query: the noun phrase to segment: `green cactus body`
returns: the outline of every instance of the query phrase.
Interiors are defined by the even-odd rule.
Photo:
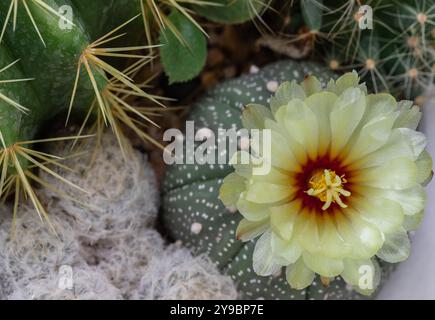
[[[53,139],[35,140],[41,129],[47,126],[50,120],[61,114],[72,116],[81,122],[94,118],[100,120],[105,111],[105,125],[118,126],[119,120],[114,118],[114,112],[104,91],[111,85],[121,85],[141,96],[148,97],[130,78],[113,67],[112,60],[124,60],[129,58],[142,59],[139,54],[132,56],[129,52],[143,47],[134,47],[129,38],[114,44],[111,39],[119,40],[119,26],[125,27],[125,23],[131,18],[132,6],[125,6],[122,14],[116,15],[116,11],[122,12],[118,2],[94,2],[91,11],[84,15],[86,1],[76,1],[80,5],[80,11],[71,0],[53,0],[35,1],[0,1],[0,8],[0,130],[0,198],[5,199],[23,187],[25,196],[30,197],[40,215],[47,216],[31,186],[31,180],[44,184],[31,170],[35,166],[53,175],[46,163],[57,163],[58,158],[32,149],[34,143],[53,141]],[[101,25],[95,25],[101,12],[112,13],[112,19],[104,20]],[[71,8],[73,16],[62,18],[62,8]],[[105,35],[104,41],[95,43]],[[21,191],[14,200],[21,198]],[[106,116],[112,117],[109,123]]]
[[[90,41],[84,27],[77,18],[71,30],[59,28],[59,17],[43,9],[32,1],[27,4],[33,18],[31,20],[25,6],[18,5],[15,32],[12,27],[13,20],[9,16],[9,25],[4,25],[4,33],[0,49],[0,69],[4,69],[0,76],[4,83],[0,83],[0,92],[5,98],[0,100],[1,124],[0,128],[2,153],[1,161],[3,168],[8,167],[8,173],[14,175],[26,172],[29,166],[35,164],[20,152],[27,153],[23,149],[16,153],[16,163],[13,157],[5,155],[2,151],[8,148],[15,151],[14,145],[18,144],[25,149],[31,147],[31,143],[41,128],[46,125],[48,121],[61,113],[65,113],[69,104],[76,74],[77,64],[81,54]],[[85,115],[94,98],[94,91],[89,80],[82,69],[82,80],[78,85],[75,102],[81,106],[81,119]],[[10,7],[9,2],[4,1],[0,2],[0,23],[2,27],[6,20]],[[95,80],[99,87],[103,88],[106,82],[105,77],[92,66],[95,76]],[[50,1],[44,3],[55,11],[63,4],[72,5],[69,1]],[[7,196],[7,192],[3,193],[8,182],[4,169],[1,176],[0,197]],[[36,24],[40,37],[35,29]]]
[[[140,8],[137,1],[119,0],[99,0],[91,1],[71,0],[78,11],[81,19],[85,22],[93,39],[97,39],[119,26],[123,22],[127,21],[140,13]]]
[[[5,81],[11,79],[13,69],[20,74],[20,79],[30,79],[25,83],[4,84],[0,88],[12,100],[30,110],[31,114],[25,116],[16,108],[9,106],[3,108],[10,115],[2,119],[2,132],[5,137],[6,147],[23,140],[32,140],[40,127],[48,120],[61,113],[66,113],[71,100],[77,74],[77,68],[83,53],[94,41],[111,32],[110,38],[116,37],[121,33],[134,34],[134,38],[139,37],[138,26],[142,24],[139,17],[127,24],[128,30],[112,31],[141,13],[139,2],[125,1],[96,1],[44,0],[45,9],[36,1],[30,1],[25,4],[18,1],[14,7],[13,2],[5,1],[0,2],[0,23],[3,35],[0,47],[5,52],[0,69],[6,66],[6,62],[19,61],[12,68],[5,71],[1,76]],[[90,80],[89,71],[82,65],[74,97],[73,115],[80,119],[84,118],[94,100],[97,91],[102,92],[108,84],[108,74],[90,60],[89,65],[95,84]],[[73,24],[62,29],[61,16],[56,14],[64,5],[72,8]],[[133,39],[124,37],[105,42],[104,45],[113,48],[134,46]],[[108,57],[99,57],[102,61],[106,60],[111,64],[123,59]],[[8,119],[24,119],[19,122],[8,123]]]
[[[242,217],[231,208],[226,208],[219,199],[219,190],[224,177],[233,171],[229,165],[172,165],[168,170],[163,188],[163,221],[171,237],[182,242],[197,253],[206,253],[224,273],[230,274],[238,286],[242,298],[293,299],[356,299],[364,297],[347,288],[345,283],[340,278],[333,281],[325,288],[318,277],[307,290],[294,290],[290,288],[283,274],[267,277],[260,277],[255,274],[252,267],[252,257],[254,242],[243,243],[236,239],[235,230]],[[194,120],[195,129],[208,128],[215,132],[220,128],[242,128],[240,117],[244,105],[252,103],[266,104],[277,84],[290,80],[302,81],[305,75],[313,73],[325,83],[333,74],[317,64],[304,62],[283,61],[264,67],[259,73],[246,75],[217,86],[195,104],[188,120]],[[384,265],[384,271],[389,272],[391,268]]]
[[[252,19],[257,17],[263,12],[267,5],[267,1],[238,0],[233,1],[227,0],[222,0],[218,1],[212,1],[217,4],[218,6],[213,5],[209,6],[199,5],[194,5],[192,6],[195,11],[207,18],[213,21],[221,23],[233,23],[231,24],[241,23]]]
[[[1,84],[1,81],[8,81],[12,79],[24,79],[25,77],[19,65],[16,63],[0,73],[0,93],[4,98],[0,98],[0,118],[2,123],[1,130],[5,144],[9,146],[17,141],[23,141],[29,137],[33,137],[35,133],[37,125],[43,118],[42,106],[33,88],[28,81],[22,82]],[[0,64],[2,68],[12,64],[15,60],[7,48],[4,45],[0,47]],[[19,110],[9,103],[9,99],[23,106],[28,106],[25,112]],[[31,112],[35,115],[31,118],[25,114]],[[27,94],[20,94],[24,90]],[[8,124],[3,126],[3,123]]]
[[[87,30],[93,40],[96,40],[110,32],[131,19],[141,14],[141,9],[139,0],[97,0],[93,1],[72,0],[72,2],[79,14],[80,18],[87,27]],[[143,20],[139,17],[124,27],[122,32],[126,34],[116,41],[116,39],[113,46],[129,44],[132,45],[139,43],[140,39],[143,35]]]
[[[86,32],[86,28],[79,19],[75,19],[73,29],[60,29],[59,24],[59,18],[43,10],[33,2],[29,2],[29,8],[45,43],[45,47],[35,33],[35,29],[25,10],[24,6],[18,6],[18,12],[17,25],[14,32],[12,26],[6,27],[6,42],[15,59],[19,59],[23,70],[27,77],[36,79],[30,83],[35,89],[42,104],[50,114],[50,116],[61,111],[69,105],[78,62],[83,51],[91,42],[89,36]],[[77,105],[89,106],[95,96],[89,81],[80,81],[76,98]],[[59,7],[63,5],[72,5],[70,1],[49,0],[45,3],[58,12]],[[6,1],[2,1],[0,5],[0,11],[4,13],[0,15],[0,22],[2,26],[10,3]],[[97,82],[103,86],[105,80],[99,72],[95,72]],[[83,79],[87,79],[82,71]]]
[[[314,50],[322,51],[332,69],[358,69],[360,73],[371,85],[373,90],[378,92],[387,91],[398,97],[403,97],[407,99],[414,99],[434,84],[433,71],[435,41],[433,19],[435,1],[411,1],[377,0],[363,2],[342,0],[326,1],[308,0],[303,2],[306,6],[301,6],[301,10],[304,15],[304,24],[313,32],[318,29],[324,35],[327,41],[320,41]],[[369,5],[372,11],[372,28],[367,28],[369,15],[364,15],[365,10],[362,5]],[[309,19],[315,15],[319,19]]]

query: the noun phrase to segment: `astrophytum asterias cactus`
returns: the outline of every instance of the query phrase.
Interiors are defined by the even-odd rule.
[[[253,143],[250,155],[270,164],[269,173],[260,175],[253,170],[260,164],[235,165],[236,171],[225,178],[220,194],[225,206],[235,206],[244,217],[237,228],[237,237],[245,242],[262,235],[256,242],[253,257],[253,268],[258,275],[271,275],[286,266],[286,279],[292,288],[302,289],[310,285],[318,273],[324,279],[339,276],[359,291],[370,295],[376,288],[376,281],[366,289],[361,283],[361,275],[365,268],[372,271],[373,279],[379,279],[376,256],[390,264],[408,259],[410,248],[407,230],[421,219],[427,197],[422,186],[431,177],[432,163],[430,155],[425,151],[426,137],[416,130],[421,113],[407,101],[398,102],[389,94],[368,94],[364,84],[360,84],[357,72],[345,74],[336,81],[331,80],[324,91],[315,76],[308,76],[301,84],[284,82],[270,100],[270,109],[260,105],[248,105],[244,111],[242,121],[246,128],[271,131],[271,139],[260,143],[270,143],[270,152],[265,154],[258,144]],[[245,151],[241,151],[233,157],[241,157]]]
[[[253,270],[253,252],[256,243],[255,239],[245,242],[238,240],[236,234],[237,227],[243,216],[237,213],[236,201],[246,185],[239,184],[240,189],[235,189],[229,194],[220,190],[224,178],[229,175],[228,179],[237,178],[231,165],[225,164],[181,164],[169,166],[163,187],[163,202],[162,219],[169,234],[174,240],[179,240],[198,253],[206,253],[219,267],[225,273],[231,275],[237,285],[242,298],[291,299],[358,299],[366,297],[361,295],[339,277],[332,279],[317,276],[307,288],[300,290],[290,288],[283,270],[275,269],[272,276],[258,276]],[[266,108],[247,106],[251,104],[269,104],[269,99],[278,88],[280,83],[295,80],[300,83],[306,75],[315,74],[324,87],[333,74],[324,67],[308,62],[296,62],[287,60],[274,63],[259,70],[255,67],[251,67],[251,73],[219,85],[210,91],[194,105],[188,120],[194,121],[197,132],[206,127],[216,133],[219,128],[232,129],[239,129],[243,127],[241,116],[244,110],[245,119],[251,118],[254,123],[260,124],[264,121],[263,117],[268,115],[270,122],[274,121],[272,112]],[[408,115],[414,129],[419,117],[419,110],[406,103],[400,103],[401,115],[395,120],[395,124],[405,123]],[[300,86],[286,84],[281,87],[277,97],[290,100],[291,95],[282,95],[282,89],[291,86],[302,98],[305,92]],[[379,261],[383,282],[395,265]],[[314,78],[309,77],[302,88],[312,93],[319,88]],[[343,189],[352,193],[350,176],[342,177]],[[357,82],[353,75],[348,76],[335,84],[337,93],[345,85],[345,78]],[[315,197],[304,193],[312,202],[319,201],[324,206],[324,202]],[[366,97],[364,87],[354,90],[360,90],[362,100]],[[275,105],[274,112],[278,109],[279,101],[275,98],[271,102]],[[341,196],[342,203],[348,204],[347,197]],[[295,121],[299,127],[304,125],[304,121]],[[395,106],[391,97],[382,95]],[[331,202],[329,211],[338,204]],[[264,189],[264,195],[270,195],[270,190]],[[307,191],[317,186],[309,186],[302,191]],[[335,168],[326,168],[331,175]],[[236,205],[224,205],[220,198],[226,202]],[[285,141],[281,141],[283,151],[286,145]],[[406,219],[407,223],[414,221],[416,226],[417,221]],[[385,110],[380,102],[380,111]],[[407,224],[405,228],[412,228],[411,224]],[[273,207],[270,203],[263,207]],[[336,175],[343,175],[337,170]],[[242,214],[246,211],[241,206]],[[245,221],[242,225],[249,226]],[[417,214],[411,217],[421,217]]]

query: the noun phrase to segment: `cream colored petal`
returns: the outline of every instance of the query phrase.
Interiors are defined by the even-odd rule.
[[[420,132],[406,128],[399,128],[398,130],[400,131],[404,140],[406,141],[408,145],[412,150],[414,158],[413,159],[417,159],[427,146],[427,140],[424,134]]]
[[[423,220],[424,216],[424,211],[422,211],[410,216],[405,216],[403,224],[404,229],[408,231],[411,231],[415,230],[419,228]]]
[[[266,160],[259,157],[244,150],[241,151],[237,151],[232,157],[229,162],[234,168],[236,173],[241,176],[250,181],[251,180],[258,177],[261,177],[263,181],[269,181],[276,182],[280,179],[286,178],[281,174],[277,175],[277,170],[272,167],[272,164]],[[273,178],[277,180],[273,181]]]
[[[379,284],[381,276],[381,271],[376,261],[372,259],[364,259],[360,260],[354,259],[344,259],[344,269],[340,276],[345,280],[345,282],[353,286],[355,290],[365,295],[370,295],[375,291]]]
[[[306,158],[304,148],[291,138],[285,130],[286,129],[276,128],[280,125],[273,121],[266,120],[265,125],[266,129],[270,129],[271,137],[270,141],[264,141],[261,136],[260,139],[254,139],[252,142],[252,149],[255,153],[260,155],[262,158],[273,166],[288,171],[296,171],[300,170],[300,164]],[[264,143],[271,143],[270,147],[263,144]],[[267,153],[269,149],[271,153]]]
[[[307,156],[305,151],[305,147],[299,143],[291,136],[286,127],[285,123],[285,119],[283,117],[281,125],[276,122],[266,121],[267,128],[270,128],[272,131],[272,140],[275,138],[274,133],[279,132],[284,139],[285,143],[280,145],[278,140],[275,145],[282,148],[284,146],[289,149],[293,156],[293,157],[298,164],[306,162]],[[279,127],[282,131],[274,130],[274,125]]]
[[[339,97],[334,105],[330,115],[331,137],[331,150],[332,156],[337,156],[347,143],[357,127],[364,114],[366,105],[366,98],[363,91],[361,89],[353,88],[344,91]]]
[[[322,85],[320,81],[314,76],[312,75],[308,75],[301,84],[305,92],[307,97],[316,93],[320,92],[322,89]]]
[[[266,108],[265,106],[257,104],[248,104],[244,109],[242,113],[242,123],[244,128],[251,129],[264,129],[264,123],[265,119],[273,119],[272,113],[269,108]]]
[[[245,199],[251,202],[258,203],[273,203],[290,198],[294,194],[295,190],[290,186],[279,185],[266,182],[253,182],[247,186]]]
[[[251,178],[254,165],[252,161],[252,157],[250,153],[246,151],[236,151],[238,152],[234,153],[229,162],[229,164],[233,166],[235,170],[236,174],[246,179],[250,179]]]
[[[431,179],[433,174],[432,170],[433,166],[433,162],[432,158],[428,152],[427,151],[423,151],[420,155],[416,161],[417,171],[417,182],[423,185],[427,185],[427,183],[429,183]]]
[[[355,167],[362,168],[377,166],[384,164],[391,159],[404,157],[415,161],[423,151],[423,150],[426,145],[426,138],[422,133],[404,128],[393,129],[389,137],[384,146],[361,159],[355,163]],[[346,163],[350,163],[350,161],[346,159]]]
[[[283,171],[273,167],[271,167],[268,173],[263,175],[256,175],[255,173],[251,176],[251,180],[255,182],[259,181],[260,182],[267,182],[280,185],[289,186],[293,184],[293,180],[289,173]]]
[[[330,114],[333,106],[338,98],[335,94],[325,91],[326,92],[317,93],[312,95],[305,100],[306,105],[311,109],[316,116],[319,129],[318,133],[319,135],[318,153],[323,156],[329,149],[331,137],[330,118]]]
[[[398,109],[400,112],[400,114],[396,121],[394,125],[395,128],[408,128],[414,130],[416,130],[421,119],[421,112],[419,107],[414,105],[412,101],[400,101],[398,104]]]
[[[341,275],[341,276],[346,282],[347,283],[353,286],[358,286],[361,279],[361,276],[360,269],[366,267],[370,268],[373,272],[374,275],[374,266],[371,259],[344,259],[344,269]]]
[[[295,241],[285,240],[273,233],[271,239],[272,249],[275,261],[282,266],[286,266],[294,263],[298,260],[302,253],[302,247]]]
[[[377,253],[376,255],[383,260],[390,263],[395,263],[400,262],[405,260],[409,257],[410,251],[410,243],[409,238],[407,233],[403,228],[393,233],[385,235],[385,242],[381,249]]]
[[[269,228],[269,220],[267,219],[261,220],[263,221],[258,221],[252,222],[245,219],[242,219],[239,224],[237,228],[236,233],[237,239],[242,241],[245,242],[250,241],[255,238],[267,231]]]
[[[305,148],[307,154],[314,159],[318,152],[318,139],[319,131],[316,114],[306,105],[304,101],[297,99],[295,99],[290,101],[286,108],[285,123],[287,130],[292,138]]]
[[[269,205],[267,204],[261,204],[254,202],[249,201],[244,198],[244,194],[242,194],[240,198],[237,200],[236,205],[237,210],[243,215],[243,217],[250,221],[260,221],[268,217],[269,215],[268,211]]]
[[[286,115],[287,113],[288,103],[284,104],[286,105],[282,105],[279,109],[278,108],[275,114],[275,121],[268,121],[268,125],[267,127],[278,132],[279,132],[285,136],[287,136],[287,131],[285,123]],[[302,99],[297,99],[300,100]]]
[[[346,257],[351,249],[350,245],[344,241],[344,240],[341,236],[330,215],[326,214],[323,218],[323,227],[320,239],[321,247],[321,252],[326,256],[331,258],[340,259]]]
[[[405,215],[413,215],[423,210],[425,206],[427,197],[424,188],[419,185],[417,185],[411,188],[402,190],[396,190],[373,188],[368,187],[361,190],[362,194],[369,199],[374,198],[381,198],[388,199],[392,201],[397,202],[401,207]]]
[[[349,253],[348,257],[354,259],[364,259],[372,257],[382,247],[384,240],[384,236],[376,227],[359,217],[359,214],[350,208],[345,208],[346,216],[340,216],[336,217],[337,220],[336,225],[341,235],[345,241],[352,249]]]
[[[317,253],[312,254],[304,250],[303,255],[303,260],[307,267],[316,273],[322,276],[327,277],[331,277],[338,276],[342,272],[344,267],[343,260],[339,259],[334,259],[325,257],[320,254],[315,254]]]
[[[348,161],[352,162],[380,148],[385,145],[389,138],[391,133],[392,126],[394,122],[396,117],[390,114],[382,117],[378,117],[369,122],[364,125],[359,133],[359,135],[352,147],[347,160]]]
[[[230,173],[224,180],[219,193],[219,197],[225,206],[235,206],[239,198],[241,193],[245,190],[246,186],[245,187],[246,180],[239,175],[235,173]]]
[[[276,233],[285,240],[290,240],[292,236],[294,225],[298,214],[301,209],[301,202],[296,200],[281,206],[277,206],[269,208],[270,216],[270,221],[273,232]]]
[[[351,72],[349,72],[341,76],[335,81],[332,78],[329,82],[327,86],[327,90],[334,93],[338,95],[342,94],[346,89],[358,87],[359,83],[359,78],[358,73],[354,70]]]
[[[307,210],[302,210],[298,215],[296,220],[295,225],[294,233],[301,246],[306,250],[313,252],[320,252],[321,248],[320,235],[319,225],[317,220],[316,213],[312,212],[307,212]]]
[[[256,273],[261,276],[268,276],[273,274],[277,272],[282,267],[277,264],[274,260],[271,244],[271,231],[266,231],[257,241],[254,249],[253,256],[253,268]]]
[[[357,172],[358,175],[349,179],[350,182],[356,185],[365,185],[378,188],[399,190],[414,187],[417,183],[417,166],[413,161],[407,158],[396,158],[389,161],[384,165],[377,167],[364,169]]]
[[[361,216],[364,219],[370,223],[378,228],[381,232],[385,233],[392,232],[398,229],[402,224],[404,218],[404,214],[402,209],[399,203],[387,199],[379,198],[369,197],[367,198],[357,198],[353,200],[352,204]]]
[[[285,82],[280,85],[275,95],[270,98],[270,104],[272,112],[275,114],[280,107],[287,105],[290,100],[295,99],[299,99],[304,100],[306,96],[303,88],[294,81],[290,82]]]
[[[286,277],[287,281],[293,289],[301,290],[309,286],[313,281],[315,277],[315,273],[308,268],[306,266],[301,257],[295,264],[291,265],[286,268]]]
[[[377,94],[371,94],[367,96],[367,105],[366,112],[363,118],[363,122],[367,123],[378,117],[381,117],[385,115],[390,114],[397,111],[397,115],[395,116],[395,120],[397,119],[399,111],[398,110],[398,105],[395,98],[391,94],[383,93],[379,93]]]

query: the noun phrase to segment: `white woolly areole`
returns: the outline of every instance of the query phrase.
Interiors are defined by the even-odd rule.
[[[251,65],[249,71],[250,74],[256,74],[260,71],[259,67],[255,65]]]
[[[277,81],[271,80],[273,81],[268,81],[266,84],[267,90],[271,92],[271,93],[275,93],[277,90],[279,86],[279,83]]]
[[[199,234],[201,232],[202,228],[202,224],[201,224],[197,222],[196,222],[191,225],[191,232],[194,234]]]

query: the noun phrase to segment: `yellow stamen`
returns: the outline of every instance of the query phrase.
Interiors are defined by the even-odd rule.
[[[347,182],[343,175],[339,176],[332,170],[325,169],[323,172],[319,171],[319,172],[313,175],[309,182],[311,188],[305,192],[309,195],[316,197],[320,200],[325,203],[322,208],[322,210],[326,210],[330,207],[332,203],[337,203],[340,207],[345,208],[348,206],[342,202],[341,196],[348,197],[352,194],[343,188],[343,185]]]

